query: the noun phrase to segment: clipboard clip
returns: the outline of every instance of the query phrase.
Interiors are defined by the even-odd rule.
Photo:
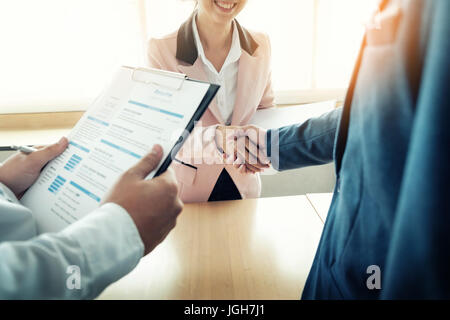
[[[133,68],[132,79],[134,81],[142,83],[149,85],[150,84],[160,87],[177,91],[181,90],[185,81],[187,80],[187,75],[163,70],[148,68],[144,68],[140,67],[138,68]]]

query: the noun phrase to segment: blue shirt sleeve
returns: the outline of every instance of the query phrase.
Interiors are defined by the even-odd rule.
[[[310,119],[302,124],[298,124],[277,129],[268,130],[266,138],[267,152],[275,169],[280,171],[300,168],[308,166],[325,164],[333,161],[333,153],[338,125],[342,112],[342,108],[338,108],[319,117]]]

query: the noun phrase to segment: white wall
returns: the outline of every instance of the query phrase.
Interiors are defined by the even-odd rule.
[[[334,164],[329,164],[325,165],[299,169],[282,172],[275,175],[270,175],[262,176],[262,197],[272,197],[296,195],[303,195],[307,193],[325,193],[332,192],[335,184]]]

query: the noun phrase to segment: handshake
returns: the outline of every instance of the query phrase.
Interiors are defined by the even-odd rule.
[[[266,130],[253,125],[243,126],[222,126],[220,125],[216,127],[215,138],[216,147],[223,155],[225,163],[234,165],[242,173],[246,173],[255,174],[269,168],[271,163],[267,152],[267,144],[266,140],[267,132]]]

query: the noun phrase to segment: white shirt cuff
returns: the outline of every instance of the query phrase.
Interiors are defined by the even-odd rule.
[[[76,239],[80,246],[85,257],[87,270],[81,270],[81,274],[88,275],[87,283],[93,293],[100,291],[111,283],[116,281],[124,276],[134,269],[144,254],[144,246],[136,226],[127,211],[117,204],[111,203],[107,203],[77,222],[64,229],[61,234]]]

